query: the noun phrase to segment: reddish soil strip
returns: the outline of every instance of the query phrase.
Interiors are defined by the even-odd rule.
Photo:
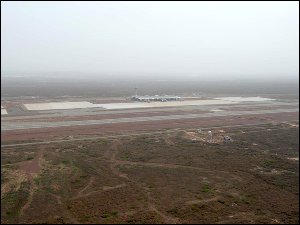
[[[26,161],[19,163],[20,169],[25,172],[25,173],[29,179],[32,179],[32,175],[34,174],[38,174],[40,171],[41,170],[40,161],[42,157],[43,153],[42,151],[39,151],[34,159],[27,161]]]
[[[252,115],[234,116],[211,117],[207,118],[183,119],[158,121],[140,122],[118,123],[113,124],[93,125],[71,126],[66,127],[44,128],[29,129],[25,130],[3,131],[1,133],[1,141],[3,145],[6,142],[12,141],[35,140],[33,139],[42,140],[50,140],[52,139],[78,135],[106,135],[128,133],[138,131],[152,131],[165,129],[184,128],[192,128],[230,125],[253,124],[267,122],[280,122],[294,120],[299,120],[299,112],[286,112],[284,113],[276,113]]]
[[[217,196],[209,199],[199,200],[194,200],[188,201],[184,204],[191,205],[198,204],[202,204],[214,201],[216,201],[220,198]]]
[[[113,173],[114,174],[118,176],[127,180],[129,179],[127,175],[128,174],[121,173],[117,168],[117,167],[119,164],[118,159],[117,161],[116,156],[118,152],[118,148],[121,144],[122,143],[118,140],[115,140],[111,146],[111,148],[107,150],[106,154],[104,155],[108,155],[107,152],[110,152],[110,159],[111,165],[110,163],[110,168]]]
[[[19,105],[19,103],[6,102],[1,104],[4,106],[4,104],[6,108],[15,107]]]
[[[30,183],[30,187],[29,196],[26,203],[25,204],[21,209],[20,211],[20,215],[23,215],[30,205],[33,199],[33,196],[36,189],[36,187],[33,181],[33,176],[34,174],[38,174],[40,171],[41,170],[40,161],[43,155],[43,151],[39,151],[34,159],[29,161],[22,162],[18,165],[20,165],[20,169],[24,171],[26,175],[29,179]]]
[[[92,176],[89,181],[87,185],[81,190],[79,191],[77,197],[83,196],[83,193],[91,187],[92,187],[93,182],[95,181],[95,177],[93,176]]]

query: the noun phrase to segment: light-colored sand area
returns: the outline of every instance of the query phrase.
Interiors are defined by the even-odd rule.
[[[24,104],[27,110],[49,110],[68,109],[89,108],[93,108],[116,109],[121,109],[142,108],[165,107],[172,107],[197,105],[230,104],[234,104],[239,102],[235,102],[226,100],[219,100],[213,99],[215,100],[192,100],[184,101],[162,102],[153,102],[147,103],[143,102],[123,103],[117,103],[99,104],[95,104],[88,102],[60,102],[40,103]]]
[[[217,98],[209,100],[190,100],[182,101],[160,102],[155,102],[145,103],[141,102],[133,103],[123,103],[105,104],[98,105],[106,109],[122,109],[137,108],[168,107],[188,106],[199,105],[217,105],[236,104],[242,102],[257,102],[264,101],[275,100],[275,99],[256,97],[225,97],[223,98]],[[217,111],[223,111],[221,110],[214,110]]]
[[[298,161],[299,161],[299,157],[294,157],[296,158],[288,158],[289,160]]]
[[[40,103],[24,104],[27,110],[49,110],[66,109],[72,109],[83,108],[87,108],[100,107],[95,104],[85,101],[81,101],[83,102],[54,102],[44,103]]]
[[[147,103],[143,102],[127,103],[123,103],[103,104],[99,104],[99,106],[104,108],[107,109],[121,109],[140,108],[145,108],[164,107],[175,107],[184,106],[203,105],[217,105],[230,104],[234,104],[238,103],[238,102],[213,99],[214,100],[191,100],[185,101],[155,102],[151,102]]]
[[[217,109],[211,109],[210,112],[220,112],[225,110]]]
[[[91,108],[117,109],[121,109],[144,108],[167,107],[193,106],[202,105],[219,105],[236,104],[242,102],[246,102],[253,101],[251,102],[259,101],[263,101],[272,100],[272,99],[256,97],[225,97],[227,98],[222,98],[206,100],[189,100],[181,101],[159,102],[143,102],[121,103],[94,104],[86,101],[78,102],[58,102],[40,103],[24,104],[27,110],[49,110],[68,109]],[[215,111],[220,111],[219,109]]]
[[[8,114],[6,109],[1,108],[1,115],[7,115]]]
[[[215,98],[215,99],[226,100],[230,101],[245,102],[254,102],[267,101],[276,100],[274,99],[269,98],[257,97],[223,97],[219,98]]]

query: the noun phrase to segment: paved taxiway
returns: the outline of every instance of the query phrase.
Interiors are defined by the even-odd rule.
[[[235,116],[247,115],[264,114],[274,113],[295,112],[299,112],[299,108],[281,108],[279,109],[262,110],[246,111],[240,111],[236,110],[228,111],[219,111],[207,113],[191,114],[176,115],[176,112],[174,112],[174,115],[160,116],[139,117],[129,118],[123,117],[125,118],[107,119],[93,120],[71,121],[44,122],[32,121],[28,122],[12,121],[14,120],[8,121],[2,120],[1,131],[15,130],[26,129],[38,128],[61,127],[69,126],[92,125],[96,125],[118,123],[138,122],[145,121],[153,121],[168,120],[187,119],[191,119],[207,117]]]

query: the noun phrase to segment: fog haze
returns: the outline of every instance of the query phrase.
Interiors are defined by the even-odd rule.
[[[111,76],[134,77],[154,76],[163,79],[174,77],[193,77],[199,79],[289,79],[298,79],[299,69],[299,2],[7,2],[3,1],[1,5],[1,75],[6,75],[22,73],[26,75],[39,74],[52,74],[82,77],[88,74],[93,77],[107,78]]]

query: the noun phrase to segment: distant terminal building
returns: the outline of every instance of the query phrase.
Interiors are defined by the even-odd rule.
[[[163,102],[172,101],[177,101],[184,100],[181,97],[177,96],[167,96],[169,95],[161,96],[157,95],[153,96],[139,96],[135,95],[137,96],[132,96],[131,100],[132,99],[134,101],[148,102],[153,101],[159,101]]]

